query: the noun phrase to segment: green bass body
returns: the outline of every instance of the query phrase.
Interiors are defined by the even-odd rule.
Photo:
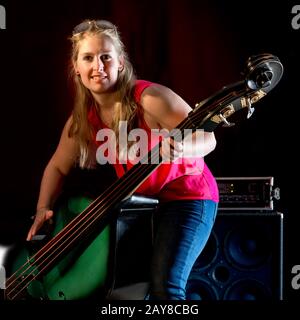
[[[110,244],[110,226],[108,225],[87,242],[81,243],[73,248],[69,253],[65,254],[62,251],[62,258],[47,271],[42,277],[37,280],[33,280],[27,288],[27,293],[33,298],[39,299],[62,300],[86,299],[101,290],[105,285],[107,279],[108,271]],[[60,231],[92,202],[92,200],[84,197],[74,197],[69,199],[63,207],[55,213],[55,221],[53,237]],[[27,250],[23,249],[19,256],[15,261],[13,269],[16,270],[31,258]],[[39,272],[38,267],[34,274]],[[63,248],[58,248],[58,250],[63,250]]]

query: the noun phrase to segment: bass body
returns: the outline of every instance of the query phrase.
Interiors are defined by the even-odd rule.
[[[5,295],[7,300],[20,299],[29,299],[66,300],[86,299],[97,292],[101,292],[105,287],[108,277],[109,259],[111,247],[111,225],[106,225],[100,230],[84,242],[79,243],[59,261],[53,267],[43,264],[44,256],[49,253],[47,250],[43,253],[36,256],[30,252],[31,250],[24,247],[19,253],[12,266],[14,274],[7,282],[6,291]],[[56,212],[52,237],[59,234],[64,227],[92,203],[92,199],[80,196],[69,198],[61,208]],[[56,251],[63,255],[64,248],[58,242],[57,247],[51,248],[51,254]],[[49,270],[41,277],[38,275],[43,272],[43,267]],[[23,286],[26,286],[26,290],[23,290]],[[20,291],[24,292],[19,296]]]

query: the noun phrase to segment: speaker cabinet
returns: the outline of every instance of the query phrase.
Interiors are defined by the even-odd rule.
[[[147,282],[149,281],[150,268],[150,261],[152,253],[153,237],[153,213],[157,210],[158,200],[154,198],[141,196],[133,195],[121,205],[115,225],[115,229],[112,233],[114,247],[112,260],[113,278],[112,280],[114,289],[136,283]]]
[[[211,235],[203,251],[195,262],[186,287],[187,295],[187,299],[194,300],[282,300],[283,248],[283,214],[276,212],[264,213],[260,212],[242,213],[223,213],[219,212]]]
[[[150,270],[150,259],[151,257],[153,237],[152,216],[154,210],[151,208],[144,208],[131,210],[124,209],[119,217],[117,221],[115,267],[115,279],[114,283],[115,287],[120,287],[134,283],[148,281]]]

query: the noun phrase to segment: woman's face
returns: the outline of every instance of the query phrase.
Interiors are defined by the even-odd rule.
[[[77,60],[75,63],[75,72],[81,76],[81,80],[85,87],[89,89],[93,95],[108,93],[114,90],[118,77],[119,71],[123,69],[123,59],[118,54],[112,41],[108,36],[102,35],[87,35],[84,39],[80,40]]]

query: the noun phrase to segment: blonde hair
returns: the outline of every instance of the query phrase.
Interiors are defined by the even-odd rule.
[[[95,166],[96,162],[95,148],[96,146],[93,140],[95,134],[92,126],[88,120],[88,113],[91,107],[98,105],[91,93],[82,83],[81,79],[77,75],[74,68],[78,55],[80,43],[86,36],[100,36],[104,35],[110,38],[118,54],[124,58],[124,68],[119,73],[116,88],[119,98],[121,102],[118,106],[114,114],[112,126],[117,138],[117,143],[119,139],[119,121],[127,121],[128,125],[128,131],[132,129],[136,124],[137,105],[134,99],[133,89],[135,84],[135,74],[116,26],[105,20],[85,20],[74,28],[73,34],[70,39],[72,43],[72,50],[70,68],[70,76],[73,81],[75,89],[74,106],[72,114],[72,123],[69,132],[69,136],[75,137],[78,142],[80,152],[79,159],[78,158],[80,167],[91,167]]]

